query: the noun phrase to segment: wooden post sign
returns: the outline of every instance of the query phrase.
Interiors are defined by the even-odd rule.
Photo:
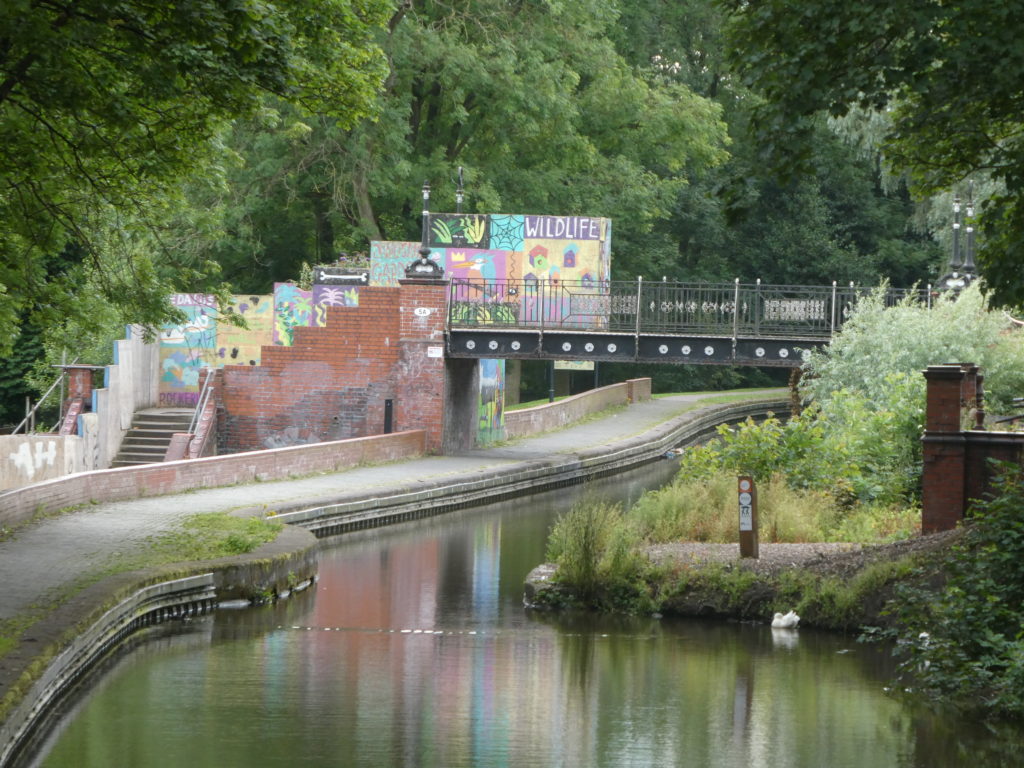
[[[749,476],[738,476],[739,527],[740,554],[741,558],[758,558],[758,532],[756,487],[753,478]]]

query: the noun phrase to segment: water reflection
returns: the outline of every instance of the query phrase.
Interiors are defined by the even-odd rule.
[[[521,605],[525,573],[543,559],[546,534],[555,514],[583,491],[570,489],[531,499],[341,539],[323,552],[318,586],[274,608],[217,614],[208,643],[142,647],[91,691],[43,761],[44,766],[626,766],[962,766],[967,743],[997,738],[991,732],[952,728],[948,719],[918,715],[882,691],[888,673],[886,656],[846,638],[801,629],[780,634],[762,625],[529,613]],[[620,477],[600,488],[602,494],[636,495],[636,489]],[[1017,733],[998,737],[1007,745],[1020,744]],[[1002,765],[971,759],[972,766]]]

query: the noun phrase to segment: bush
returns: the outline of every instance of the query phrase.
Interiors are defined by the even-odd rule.
[[[642,581],[648,564],[640,549],[637,537],[625,522],[620,504],[609,504],[587,495],[557,519],[548,540],[547,559],[558,564],[557,578],[560,583],[570,587],[578,598],[586,604],[611,606],[624,600],[641,599]]]
[[[937,700],[967,709],[985,710],[995,714],[1017,717],[1024,715],[1024,468],[1007,465],[997,483],[997,497],[975,507],[973,518],[967,523],[963,541],[955,548],[948,562],[940,565],[938,572],[948,574],[944,587],[909,587],[899,591],[895,611],[904,648],[910,651],[901,672]]]

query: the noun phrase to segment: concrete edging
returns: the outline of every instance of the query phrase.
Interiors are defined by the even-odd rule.
[[[275,600],[312,583],[316,576],[318,542],[310,532],[286,526],[275,540],[246,555],[234,556],[182,567],[181,572],[201,571],[191,575],[175,574],[176,566],[116,575],[85,589],[32,628],[32,634],[50,637],[35,654],[12,652],[7,660],[16,680],[5,680],[4,691],[33,673],[33,668],[44,663],[44,668],[0,724],[0,766],[5,766],[30,747],[53,708],[70,692],[86,673],[100,663],[136,631],[173,619],[204,614],[216,609],[218,602],[244,600],[257,603],[261,598]]]

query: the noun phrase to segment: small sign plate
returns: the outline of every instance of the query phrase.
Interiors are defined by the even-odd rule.
[[[443,346],[427,346],[427,358],[443,358]]]

